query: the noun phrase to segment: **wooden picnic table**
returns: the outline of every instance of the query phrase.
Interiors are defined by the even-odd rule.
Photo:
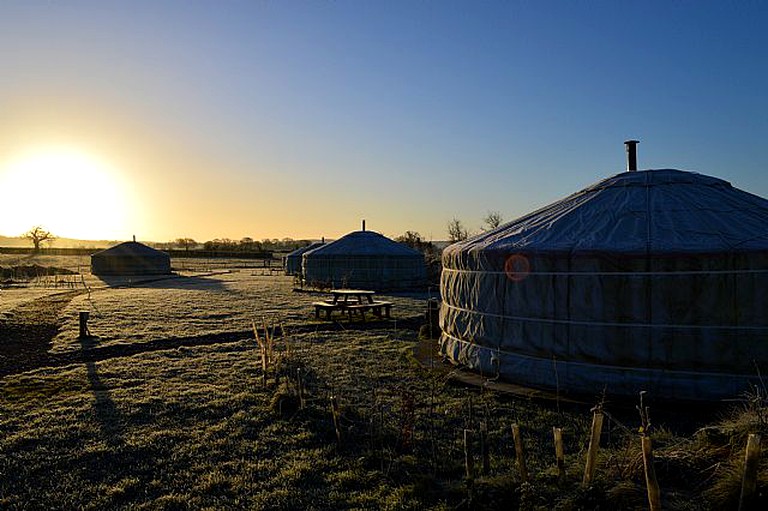
[[[356,289],[332,289],[330,291],[333,296],[333,304],[340,303],[349,304],[350,302],[358,304],[369,303],[373,303],[373,297],[376,291]]]
[[[326,319],[331,319],[331,315],[333,311],[347,312],[351,322],[353,314],[360,314],[361,319],[365,322],[365,312],[372,311],[375,316],[390,318],[390,313],[393,303],[385,301],[379,301],[374,299],[375,291],[358,289],[333,289],[329,291],[333,296],[332,300],[327,300],[313,303],[316,318],[320,319],[320,312],[325,311],[326,315]]]

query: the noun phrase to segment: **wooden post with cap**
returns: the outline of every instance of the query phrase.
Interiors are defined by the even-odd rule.
[[[86,339],[90,337],[90,333],[87,324],[89,317],[89,311],[79,311],[79,339]]]

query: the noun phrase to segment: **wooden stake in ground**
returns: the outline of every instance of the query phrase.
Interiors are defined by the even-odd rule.
[[[652,446],[650,437],[644,435],[641,436],[643,460],[647,487],[647,491],[650,511],[661,511],[661,506],[660,488],[658,484],[653,463],[653,457]]]
[[[564,448],[561,428],[553,427],[553,434],[555,447],[556,463],[557,468],[558,472],[558,478],[560,483],[564,482],[565,478]]]
[[[754,495],[756,490],[757,482],[757,471],[761,448],[761,437],[757,434],[749,434],[746,448],[743,479],[739,505],[739,511],[749,511],[755,509]]]
[[[481,449],[482,467],[482,471],[483,475],[488,475],[490,472],[490,459],[489,454],[488,435],[488,431],[487,422],[481,420],[480,425],[480,435]]]
[[[79,311],[79,339],[86,339],[90,337],[90,333],[87,324],[89,317],[89,311]]]
[[[465,465],[466,476],[469,481],[473,480],[474,474],[474,459],[472,451],[472,431],[468,429],[464,429],[464,443]]]
[[[640,404],[636,408],[640,414],[641,424],[639,430],[641,437],[642,454],[649,506],[650,511],[661,511],[661,501],[660,490],[655,472],[651,438],[650,439],[649,432],[651,427],[650,408],[644,404],[645,390],[639,393]]]
[[[262,323],[264,331],[265,347],[266,356],[267,360],[267,366],[271,365],[274,360],[274,342],[275,338],[274,335],[275,327],[267,322],[266,318],[262,318]]]
[[[333,422],[337,439],[338,446],[341,447],[341,434],[339,422],[339,407],[337,398],[331,395],[330,400]]]
[[[255,321],[252,320],[252,326],[255,338],[257,343],[259,347],[259,351],[261,359],[262,375],[262,383],[265,388],[267,385],[267,365],[268,363],[266,345],[266,340],[262,341],[257,328]]]
[[[593,479],[602,428],[603,420],[603,415],[601,411],[598,410],[594,412],[593,417],[590,440],[584,474],[582,484],[584,486],[589,486]]]
[[[512,431],[517,463],[519,472],[522,482],[528,482],[528,474],[525,460],[525,456],[520,428],[518,424],[512,424]]]
[[[304,392],[304,388],[301,368],[297,368],[296,372],[297,374],[297,390],[299,401],[299,407],[302,411],[305,407]]]

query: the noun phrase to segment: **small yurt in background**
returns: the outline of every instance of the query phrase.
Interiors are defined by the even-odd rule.
[[[163,275],[171,273],[170,256],[166,253],[152,248],[136,241],[125,242],[105,250],[95,253],[91,257],[91,272],[96,275],[112,276],[133,275]]]
[[[300,248],[292,252],[285,256],[284,265],[285,275],[300,275],[302,271],[302,258],[303,254],[311,250],[313,250],[325,244],[324,240],[318,242],[314,242],[306,246]]]
[[[363,223],[363,230],[350,233],[338,239],[303,254],[302,271],[305,282],[312,285],[352,288],[361,288],[380,291],[411,289],[422,287],[426,284],[426,267],[424,255],[418,251],[372,231],[366,231]]]
[[[768,200],[735,188],[721,179],[679,170],[634,170],[630,152],[630,171],[618,174],[503,226],[446,248],[443,254],[441,326],[441,351],[451,361],[478,371],[529,386],[595,396],[604,389],[610,394],[635,395],[644,389],[659,398],[709,400],[736,396],[748,390],[760,372],[768,371]]]

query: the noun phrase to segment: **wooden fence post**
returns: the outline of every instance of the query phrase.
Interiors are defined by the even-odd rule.
[[[518,424],[512,424],[512,431],[518,468],[522,482],[528,482],[528,475],[521,433],[520,432],[520,428]]]
[[[564,446],[562,436],[562,429],[557,427],[553,427],[553,434],[555,447],[556,463],[557,468],[558,472],[558,479],[560,483],[564,482],[565,478]]]
[[[747,511],[755,508],[754,496],[757,484],[757,471],[761,448],[761,437],[757,434],[749,434],[745,454],[744,472],[739,504],[739,511]]]
[[[582,485],[587,487],[592,481],[596,464],[597,452],[598,452],[603,420],[603,414],[599,411],[594,411],[590,439]]]
[[[656,476],[653,461],[654,461],[652,449],[652,445],[650,437],[643,435],[641,437],[642,451],[649,506],[650,511],[661,511],[661,501],[660,490]]]

